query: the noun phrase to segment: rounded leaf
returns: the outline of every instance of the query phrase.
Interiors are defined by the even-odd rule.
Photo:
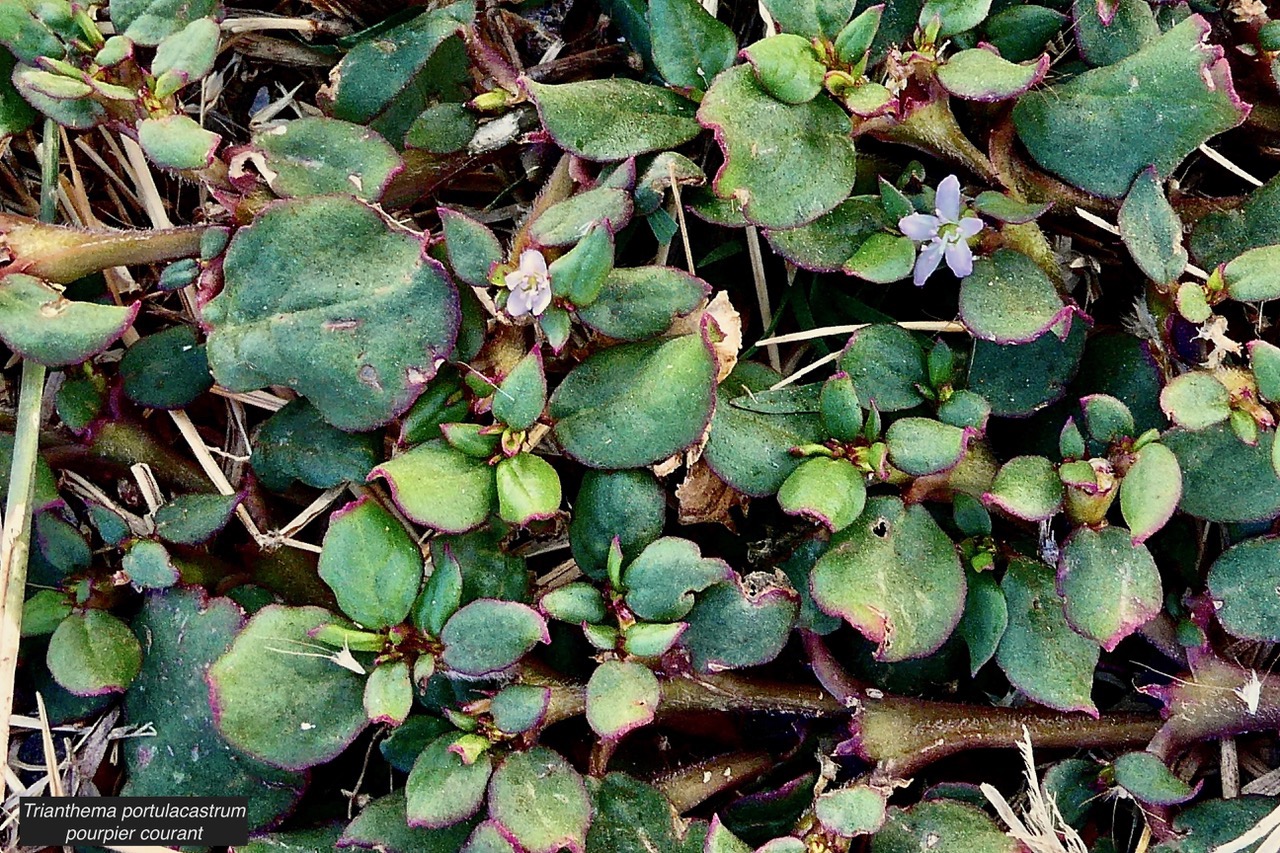
[[[660,686],[657,679],[649,668],[638,663],[614,660],[604,662],[595,669],[586,686],[586,718],[592,729],[605,740],[615,740],[635,729],[651,723],[661,698]]]
[[[1140,802],[1161,806],[1177,805],[1193,798],[1200,788],[1199,784],[1193,787],[1175,776],[1158,756],[1146,751],[1127,753],[1117,758],[1113,765],[1116,783]]]
[[[734,572],[723,560],[703,557],[697,543],[677,537],[663,537],[649,544],[626,568],[623,577],[627,606],[641,619],[651,622],[673,622],[684,618],[694,606],[694,593],[700,592],[715,584],[733,579]]]
[[[467,762],[466,741],[477,739],[474,735],[456,733],[441,737],[431,742],[415,760],[405,785],[407,822],[412,827],[440,828],[457,823],[473,815],[480,809],[493,769],[492,757],[486,751]]]
[[[741,54],[754,68],[760,85],[773,97],[787,104],[803,104],[812,100],[822,91],[826,67],[820,62],[809,39],[788,33],[766,37],[744,49]]]
[[[338,193],[354,195],[368,201],[377,201],[394,175],[402,170],[403,164],[395,149],[375,131],[367,127],[335,119],[319,117],[306,117],[276,125],[255,135],[251,146],[265,159],[264,177],[273,191],[283,197],[298,197]]]
[[[1276,433],[1272,430],[1260,433],[1257,444],[1252,446],[1241,442],[1225,423],[1194,432],[1180,429],[1170,430],[1160,441],[1177,456],[1183,477],[1183,490],[1180,508],[1194,517],[1217,522],[1241,522],[1269,520],[1280,515],[1280,480],[1271,462]]]
[[[510,754],[494,774],[489,793],[490,816],[528,853],[553,853],[567,847],[573,850],[582,850],[591,817],[591,805],[582,777],[557,753],[544,747],[536,747],[527,751]]]
[[[73,613],[62,620],[50,639],[46,656],[49,671],[60,686],[76,696],[91,696],[124,691],[138,675],[142,662],[142,650],[137,638],[124,623],[106,611],[94,609],[79,613]]]
[[[815,815],[825,830],[843,838],[849,838],[877,833],[884,824],[886,815],[886,796],[884,792],[866,785],[855,785],[825,793],[818,797],[814,804]]]
[[[984,503],[994,506],[1015,517],[1030,521],[1042,521],[1051,517],[1061,510],[1064,493],[1062,482],[1052,462],[1048,458],[1037,456],[1020,456],[1009,460],[1000,468],[988,492],[983,495]]]
[[[864,407],[875,406],[880,412],[893,412],[911,408],[925,401],[919,389],[929,384],[924,352],[915,335],[894,324],[876,324],[858,330],[850,339],[838,362],[841,370],[848,374]]]
[[[424,570],[424,561],[418,545],[397,519],[373,499],[365,496],[333,513],[324,538],[318,568],[319,577],[332,589],[343,612],[359,624],[374,630],[391,627],[404,621],[418,593]]]
[[[1226,420],[1231,413],[1229,391],[1214,375],[1202,371],[1196,371],[1177,376],[1165,386],[1160,395],[1161,408],[1176,425],[1192,430],[1200,430]]]
[[[590,80],[559,85],[541,84],[524,77],[520,83],[529,93],[538,110],[545,128],[557,145],[585,159],[599,161],[621,161],[644,153],[675,148],[694,138],[701,131],[695,116],[696,104],[671,90],[624,79]]]
[[[522,526],[536,520],[543,520],[553,517],[559,509],[562,495],[559,476],[553,467],[541,457],[528,453],[520,453],[513,457],[502,459],[494,469],[496,487],[500,517],[507,522]]]
[[[459,533],[475,528],[487,520],[497,498],[493,469],[483,460],[476,459],[456,450],[441,439],[422,444],[379,465],[370,472],[369,478],[381,477],[386,478],[396,505],[413,521],[445,532]]]
[[[1171,517],[1182,497],[1182,472],[1177,458],[1171,450],[1159,443],[1151,443],[1142,448],[1121,481],[1120,500],[1122,514],[1131,531],[1135,544],[1143,542],[1163,527]]]
[[[779,504],[787,514],[802,516],[825,526],[833,532],[842,530],[858,518],[866,504],[866,487],[864,475],[848,460],[816,457],[804,462],[789,475],[778,492]]]
[[[743,579],[717,584],[700,593],[696,604],[687,616],[688,628],[680,639],[690,652],[695,668],[704,672],[762,665],[773,660],[783,650],[799,611],[798,595],[788,586],[780,586],[774,574],[756,573]]]
[[[976,260],[972,273],[961,284],[959,311],[963,322],[975,337],[998,343],[1025,343],[1033,340],[1064,320],[1069,321],[1074,308],[1064,304],[1062,297],[1042,269],[1029,257],[1013,250],[1001,249],[989,257]]]
[[[1248,302],[1265,301],[1280,297],[1280,245],[1271,245],[1247,250],[1223,267],[1223,276],[1228,294],[1234,299]]]
[[[1097,531],[1084,527],[1077,530],[1064,544],[1059,561],[1057,587],[1065,602],[1065,617],[1074,629],[1083,635],[1098,642],[1106,651],[1113,651],[1120,641],[1159,614],[1163,604],[1163,593],[1160,575],[1154,559],[1145,545],[1132,543],[1130,532],[1120,527],[1106,527]]]
[[[1268,642],[1280,642],[1280,540],[1271,536],[1243,541],[1229,548],[1214,562],[1207,576],[1208,591],[1215,605],[1215,616],[1227,632],[1237,637]]]
[[[444,646],[440,660],[452,670],[464,676],[479,677],[504,671],[514,665],[539,642],[546,643],[551,641],[544,618],[530,607],[514,602],[480,598],[459,609],[446,623],[439,637]]]
[[[1051,63],[1047,54],[1041,56],[1036,62],[1024,65],[1009,62],[988,46],[956,52],[937,71],[937,80],[948,93],[964,99],[980,101],[1002,101],[1021,95],[1043,79]]]
[[[949,470],[959,463],[967,447],[970,431],[929,418],[907,417],[894,422],[885,433],[884,439],[887,444],[890,462],[903,472],[913,476],[924,476]]]
[[[17,354],[49,367],[58,367],[81,363],[112,345],[132,324],[140,308],[140,303],[125,307],[69,300],[60,291],[29,275],[13,273],[0,278],[0,339]]]

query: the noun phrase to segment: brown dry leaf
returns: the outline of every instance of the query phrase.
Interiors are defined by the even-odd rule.
[[[736,532],[736,527],[731,511],[734,506],[747,507],[749,499],[736,491],[717,477],[705,462],[699,461],[692,465],[683,482],[676,488],[675,493],[678,503],[678,519],[681,524],[714,523],[722,524],[731,531]]]

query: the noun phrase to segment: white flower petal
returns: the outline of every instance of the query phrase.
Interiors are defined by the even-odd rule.
[[[529,300],[530,302],[530,312],[535,316],[541,315],[549,306],[552,300],[552,290],[549,283],[544,280],[531,292]]]
[[[929,277],[937,268],[941,262],[946,245],[941,239],[935,239],[921,249],[914,268],[913,282],[917,286],[922,286]]]
[[[531,294],[530,290],[519,286],[511,289],[506,305],[506,309],[508,314],[513,317],[521,317],[529,314],[531,310]]]
[[[529,276],[545,277],[548,271],[548,267],[545,259],[541,252],[531,249],[527,249],[521,252],[519,270],[522,274]]]
[[[950,175],[941,181],[936,190],[935,203],[937,215],[945,222],[954,223],[959,219],[961,198],[959,180],[955,175]]]
[[[974,217],[965,217],[958,222],[959,232],[963,238],[967,239],[976,235],[984,228],[984,223],[980,218]]]
[[[923,242],[936,237],[941,223],[937,217],[920,213],[914,213],[900,219],[898,225],[903,234],[914,241]]]
[[[973,264],[973,257],[971,249],[965,241],[958,241],[946,244],[945,255],[947,264],[952,273],[959,278],[964,278],[972,274]]]

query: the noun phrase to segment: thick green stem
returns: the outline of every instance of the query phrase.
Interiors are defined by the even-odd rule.
[[[753,753],[735,753],[686,767],[672,775],[656,781],[655,785],[664,793],[678,812],[683,813],[721,792],[742,784],[770,770],[776,763],[774,758],[767,753],[757,752]]]
[[[40,420],[46,367],[26,359],[23,363],[14,445],[4,520],[0,533],[0,626],[0,760],[7,761],[17,662],[20,644],[31,530],[32,506],[40,432]],[[57,123],[46,118],[43,136],[41,218],[48,223],[56,216],[56,188],[59,154],[59,136]],[[0,794],[4,789],[4,781],[0,781]]]
[[[1096,719],[1080,714],[1066,714],[1041,708],[1014,709],[966,705],[887,696],[879,700],[869,700],[854,716],[853,746],[859,755],[878,764],[878,772],[887,776],[907,776],[944,757],[976,748],[1009,748],[1022,738],[1024,726],[1037,747],[1056,748],[1124,747],[1146,744],[1162,726],[1159,718],[1147,715],[1117,714]]]
[[[99,231],[49,225],[19,216],[0,214],[0,248],[8,254],[8,264],[0,268],[3,273],[21,272],[53,282],[66,284],[84,276],[111,267],[156,263],[198,255],[205,226],[193,226],[159,230]]]

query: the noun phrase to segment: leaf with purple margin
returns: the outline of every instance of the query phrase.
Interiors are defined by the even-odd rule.
[[[251,145],[264,157],[267,169],[264,174],[271,189],[282,197],[296,197],[334,193],[352,194],[371,203],[379,199],[394,176],[403,169],[403,162],[395,149],[373,129],[339,120],[320,117],[310,117],[288,121],[256,134]]]
[[[1052,462],[1048,458],[1037,456],[1019,456],[1009,460],[999,470],[988,492],[984,494],[982,499],[985,504],[996,507],[1015,517],[1030,521],[1041,521],[1052,517],[1061,509],[1064,492],[1062,482]]]
[[[958,464],[964,455],[973,432],[929,418],[919,417],[907,417],[896,421],[889,427],[884,436],[891,463],[906,474],[919,477],[950,470]]]
[[[1144,803],[1160,806],[1175,805],[1189,801],[1198,793],[1203,782],[1199,782],[1193,787],[1173,774],[1161,758],[1150,752],[1129,752],[1117,758],[1113,765],[1115,782],[1137,800]]]
[[[984,191],[974,198],[971,206],[978,213],[1006,224],[1023,224],[1033,221],[1053,207],[1053,202],[1032,203],[1015,200],[1006,194],[994,191]]]
[[[891,662],[926,656],[939,648],[948,638],[962,615],[966,596],[965,574],[953,543],[921,505],[905,506],[898,497],[873,497],[857,522],[833,538],[831,548],[817,561],[809,580],[815,604],[826,613],[841,616],[878,646],[876,659]]]
[[[540,84],[524,77],[520,84],[527,90],[538,109],[544,126],[558,146],[578,156],[595,161],[621,161],[645,153],[675,148],[696,137],[701,129],[695,118],[696,104],[671,90],[626,79],[590,80],[559,85]]]
[[[60,686],[76,696],[91,696],[125,691],[139,673],[142,661],[142,650],[138,640],[124,623],[105,610],[91,609],[68,616],[58,625],[49,642],[46,659],[49,671]]]
[[[634,662],[613,660],[604,662],[594,670],[586,686],[586,718],[593,731],[605,740],[615,740],[653,721],[661,696],[658,680],[649,668]]]
[[[741,54],[754,68],[759,84],[777,100],[790,104],[803,104],[812,100],[822,91],[826,67],[820,62],[811,42],[802,36],[786,33],[766,37],[744,48]]]
[[[542,724],[551,701],[552,693],[551,688],[535,685],[513,684],[505,687],[492,698],[490,709],[495,727],[501,732],[511,735],[521,734],[534,729]]]
[[[563,496],[559,476],[553,467],[542,457],[529,453],[520,453],[514,456],[500,460],[494,470],[499,512],[499,516],[505,521],[518,526],[524,526],[534,521],[552,518],[558,511]]]
[[[634,205],[631,194],[624,190],[608,186],[601,186],[577,194],[542,211],[532,223],[529,230],[529,237],[536,246],[557,247],[576,244],[595,226],[600,224],[611,234],[616,234],[632,220]]]
[[[452,448],[442,439],[424,443],[379,465],[370,472],[369,479],[386,478],[394,502],[412,521],[444,532],[461,533],[479,526],[489,517],[497,498],[493,471],[486,461],[473,458]]]
[[[736,580],[712,586],[699,595],[697,602],[686,618],[689,627],[681,637],[682,644],[689,650],[695,668],[704,673],[760,665],[775,659],[785,645],[799,611],[798,595],[788,586],[780,585],[773,574],[755,573],[740,581]]]
[[[1001,344],[1030,342],[1065,320],[1068,328],[1075,307],[1066,304],[1052,282],[1035,261],[1020,252],[1000,248],[992,256],[975,260],[972,274],[966,277],[961,284],[959,309],[962,320],[975,337]],[[1057,336],[1066,337],[1065,331]]]
[[[318,566],[318,575],[332,589],[343,612],[358,623],[372,630],[380,630],[404,622],[417,595],[423,574],[423,557],[417,544],[399,521],[376,501],[364,496],[333,513],[324,538]]]
[[[949,58],[937,71],[938,82],[951,95],[970,100],[993,102],[1007,100],[1021,95],[1043,79],[1049,67],[1049,56],[1045,54],[1032,64],[1017,64],[1004,59],[990,46],[960,51]]]
[[[1118,223],[1121,238],[1137,266],[1151,279],[1162,284],[1176,282],[1186,267],[1189,255],[1183,244],[1183,232],[1182,223],[1175,210],[1166,198],[1155,170],[1151,168],[1143,171],[1134,181],[1119,210]]]
[[[765,236],[776,253],[802,268],[819,272],[835,272],[840,270],[870,236],[890,226],[890,221],[874,197],[854,196],[842,202],[839,206],[810,223],[797,228],[782,230],[766,230]]]
[[[1222,271],[1228,295],[1239,301],[1252,302],[1271,300],[1280,297],[1280,274],[1276,271],[1280,263],[1280,245],[1270,245],[1247,250],[1226,264]]]
[[[530,750],[509,755],[494,774],[489,791],[490,816],[528,853],[553,853],[565,847],[575,850],[583,849],[591,817],[591,805],[583,779],[559,754],[545,747],[535,747]]]
[[[1122,514],[1132,533],[1134,544],[1144,542],[1163,527],[1172,516],[1183,494],[1182,472],[1176,456],[1163,444],[1151,443],[1141,449],[1121,481],[1119,496]]]
[[[907,237],[879,232],[870,235],[844,264],[844,272],[873,283],[886,284],[902,280],[910,275],[916,261],[916,244]]]
[[[1133,544],[1129,531],[1121,527],[1109,526],[1096,531],[1085,526],[1076,530],[1063,546],[1059,561],[1057,587],[1065,602],[1064,610],[1067,621],[1076,631],[1100,644],[1104,650],[1111,651],[1126,637],[1160,613],[1163,602],[1161,579],[1154,559],[1144,544]]]
[[[29,275],[13,273],[0,278],[0,337],[10,349],[22,356],[50,367],[58,367],[81,363],[104,350],[118,339],[131,326],[139,311],[140,303],[125,307],[69,300],[63,297],[62,292]]]
[[[690,540],[674,537],[662,537],[652,542],[627,566],[623,575],[623,584],[626,589],[626,603],[635,615],[649,622],[673,622],[684,618],[695,605],[694,593],[701,592],[714,584],[731,580],[735,575],[727,563],[717,558],[703,557],[698,546]]]
[[[691,90],[704,90],[717,75],[734,64],[738,48],[737,36],[728,26],[722,23],[696,0],[652,0],[648,5],[648,18],[651,29],[662,36],[653,43],[653,61],[659,73],[670,85]]]
[[[711,291],[710,285],[701,279],[674,268],[662,266],[643,266],[634,268],[614,269],[606,277],[596,297],[589,306],[579,308],[578,317],[586,325],[612,338],[625,341],[635,341],[653,337],[666,331],[677,317],[689,314],[703,304]]]
[[[699,122],[714,131],[726,158],[713,183],[717,196],[738,199],[747,220],[764,227],[781,229],[801,226],[836,208],[849,194],[855,179],[855,157],[848,116],[830,99],[822,96],[800,106],[780,103],[760,87],[750,66],[738,66],[721,74],[706,93],[698,112]]]
[[[439,829],[427,829],[409,826],[406,815],[406,793],[397,791],[368,803],[354,820],[347,826],[334,846],[338,849],[352,848],[374,850],[380,853],[455,853],[472,828],[466,823]]]
[[[443,664],[464,676],[477,677],[506,671],[538,644],[551,642],[544,618],[530,607],[516,602],[491,599],[479,599],[464,606],[451,616],[441,632],[440,639],[444,647],[440,658]]]
[[[818,797],[814,803],[814,815],[825,830],[842,838],[850,838],[877,833],[886,821],[886,793],[863,783],[830,791]]]
[[[1160,395],[1161,410],[1178,426],[1192,430],[1201,430],[1226,420],[1231,413],[1229,390],[1213,374],[1202,371],[1194,371],[1177,376],[1165,386]]]
[[[499,240],[486,225],[466,215],[441,206],[438,210],[449,263],[455,275],[466,284],[481,287],[488,285],[491,268],[505,259],[505,253]]]
[[[163,168],[173,170],[199,170],[209,166],[222,139],[221,135],[205,129],[186,115],[170,115],[159,118],[150,118],[137,123],[138,142],[150,160]]]
[[[411,827],[442,828],[463,821],[479,811],[493,770],[493,759],[486,750],[468,760],[472,754],[466,747],[476,745],[477,735],[454,733],[445,735],[431,742],[415,760],[405,785],[407,823]]]
[[[785,480],[778,492],[778,501],[784,512],[805,518],[823,525],[833,532],[838,532],[856,520],[863,510],[866,500],[866,487],[864,475],[847,459],[816,457],[802,462]]]
[[[1265,536],[1240,542],[1227,549],[1212,565],[1207,575],[1207,587],[1215,608],[1215,616],[1225,630],[1232,636],[1265,642],[1280,642],[1280,598],[1275,591],[1280,585],[1280,538]]]

